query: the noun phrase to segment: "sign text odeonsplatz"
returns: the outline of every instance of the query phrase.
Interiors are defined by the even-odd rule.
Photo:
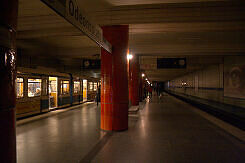
[[[68,3],[68,9],[67,16],[75,21],[76,22],[72,22],[76,24],[79,23],[79,25],[78,26],[84,30],[86,30],[91,35],[95,37],[99,40],[102,40],[102,37],[100,29],[97,28],[88,21],[81,11],[75,1],[74,3],[73,0],[69,0]]]
[[[68,22],[72,24],[77,28],[83,32],[83,33],[89,37],[94,41],[100,46],[104,48],[106,50],[111,53],[112,49],[112,47],[110,43],[104,38],[103,37],[102,30],[98,25],[91,23],[87,17],[79,6],[77,2],[77,0],[41,0],[60,15],[65,18]]]

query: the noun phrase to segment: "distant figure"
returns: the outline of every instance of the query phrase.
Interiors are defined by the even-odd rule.
[[[144,86],[144,91],[143,89],[144,93],[143,97],[144,96],[143,98],[145,98],[143,99],[147,98],[147,94],[148,94],[147,90]]]
[[[96,96],[97,108],[98,106],[99,101],[100,103],[101,91],[100,85],[97,90]]]
[[[35,94],[34,92],[34,96],[40,96],[41,92],[41,89],[39,88],[37,88]]]
[[[159,93],[161,94],[157,97],[159,97],[159,102],[162,102],[163,97],[163,93]]]
[[[151,99],[152,97],[152,87],[149,87],[149,95]]]

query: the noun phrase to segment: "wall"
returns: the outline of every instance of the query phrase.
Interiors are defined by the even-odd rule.
[[[173,80],[169,81],[169,90],[175,93],[184,94],[186,95],[217,102],[228,104],[245,108],[245,57],[241,56],[225,56],[222,64],[218,64],[209,66],[201,70],[196,71],[177,78]],[[166,83],[166,87],[168,87]]]

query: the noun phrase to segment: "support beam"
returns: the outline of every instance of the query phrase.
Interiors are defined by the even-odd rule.
[[[132,106],[136,106],[139,105],[139,58],[138,56],[134,56],[130,61],[130,86],[131,90],[130,88],[131,102]]]
[[[180,22],[178,23],[189,22],[215,22],[215,21],[219,22],[224,21],[222,22],[229,21],[245,21],[245,5],[244,1],[222,1],[218,2],[207,2],[185,3],[175,3],[177,4],[172,3],[145,5],[118,6],[107,10],[90,13],[89,14],[97,24],[106,25],[129,24],[162,23],[173,23]]]
[[[127,59],[128,41],[129,29],[128,25],[122,25],[118,26],[107,26],[102,28],[103,30],[104,37],[112,44],[113,48],[112,55],[103,49],[101,49],[101,108],[101,129],[105,130],[114,131],[119,131],[128,129],[128,90],[127,67]]]
[[[69,36],[84,36],[84,34],[82,33],[77,29],[72,26],[70,27],[48,28],[45,29],[31,30],[18,31],[17,38],[18,39],[30,39],[43,37],[47,38],[48,37],[52,37]]]
[[[1,0],[0,3],[0,63],[0,106],[0,142],[1,146],[0,151],[0,162],[7,163],[16,163],[16,130],[15,115],[16,95],[15,91],[16,69],[16,30],[17,24],[18,4],[18,0]]]

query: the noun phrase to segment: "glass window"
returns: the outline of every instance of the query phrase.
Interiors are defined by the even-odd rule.
[[[87,91],[87,80],[83,80],[83,91]]]
[[[33,97],[42,95],[41,94],[41,79],[28,79],[28,97]]]
[[[16,87],[17,98],[19,98],[23,97],[23,90],[24,89],[23,85],[24,87],[23,78],[17,78]]]
[[[87,80],[83,80],[83,101],[87,101]]]
[[[57,92],[57,81],[55,80],[49,80],[49,93],[52,93],[50,92],[55,93]]]
[[[62,81],[61,86],[61,94],[69,94],[69,81],[64,81],[66,80]]]
[[[79,93],[80,91],[80,82],[78,81],[74,81],[74,93]]]
[[[97,83],[95,81],[94,86],[94,91],[97,91]]]
[[[89,91],[93,91],[93,82],[89,82]]]

